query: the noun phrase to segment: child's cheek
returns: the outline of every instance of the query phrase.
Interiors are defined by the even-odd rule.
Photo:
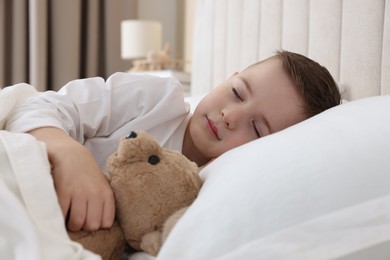
[[[249,137],[243,134],[239,135],[239,134],[232,138],[230,140],[229,148],[228,150],[232,149],[249,142],[253,140],[253,138],[249,138]]]

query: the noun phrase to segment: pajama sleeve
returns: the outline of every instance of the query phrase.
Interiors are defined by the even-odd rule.
[[[51,91],[42,92],[40,95],[30,98],[13,113],[9,118],[6,126],[7,130],[15,132],[24,132],[42,127],[55,127],[63,130],[81,143],[91,137],[104,137],[108,136],[127,123],[142,117],[147,118],[149,114],[155,114],[156,109],[171,114],[175,118],[177,108],[171,105],[176,103],[183,98],[182,88],[177,80],[173,78],[165,78],[127,73],[115,73],[105,81],[99,77],[71,81],[57,92]]]

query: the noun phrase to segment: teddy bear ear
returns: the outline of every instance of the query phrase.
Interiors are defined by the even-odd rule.
[[[137,133],[133,131],[131,131],[126,137],[126,139],[135,138],[137,137]]]

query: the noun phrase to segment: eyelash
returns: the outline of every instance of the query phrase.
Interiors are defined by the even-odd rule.
[[[233,87],[232,90],[233,94],[234,92],[235,97],[239,99],[242,103],[244,101],[240,95],[239,94],[236,88]],[[260,138],[261,136],[261,135],[255,124],[255,123],[252,119],[252,125],[257,137]]]
[[[252,119],[252,124],[255,132],[258,138],[262,137],[261,136],[261,135],[255,124],[255,123]]]
[[[236,88],[235,89],[233,86],[232,91],[237,98],[242,102],[243,102],[243,100],[241,96],[239,94]]]

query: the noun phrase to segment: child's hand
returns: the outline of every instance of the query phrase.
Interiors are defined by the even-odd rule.
[[[60,161],[53,161],[53,173],[54,182],[62,211],[67,220],[67,226],[70,231],[77,231],[81,229],[92,231],[102,228],[110,228],[113,222],[115,213],[115,204],[113,192],[104,174],[100,171],[99,167],[90,153],[84,146],[80,145],[79,147],[73,147],[69,153],[62,155]]]
[[[52,171],[54,182],[58,197],[60,206],[64,215],[67,220],[67,228],[71,231],[78,231],[82,229],[89,231],[93,231],[102,228],[108,228],[112,225],[115,215],[115,202],[113,193],[108,181],[100,169],[98,165],[88,149],[74,140],[61,130],[53,128],[41,128],[29,132],[39,140],[44,141],[47,146],[50,161],[52,165]]]

